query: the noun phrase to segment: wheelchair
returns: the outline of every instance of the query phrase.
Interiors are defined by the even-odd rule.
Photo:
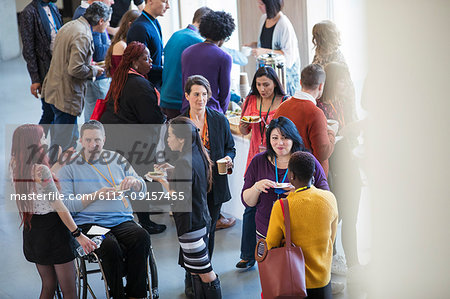
[[[104,283],[106,296],[107,299],[111,298],[109,291],[108,285],[103,269],[101,262],[98,256],[95,252],[91,252],[91,253],[85,256],[81,257],[77,257],[75,261],[77,279],[78,297],[80,299],[88,299],[88,290],[93,299],[97,298],[94,293],[89,283],[88,278],[89,274],[97,273],[101,273],[102,279]],[[152,247],[150,244],[149,256],[147,262],[147,285],[150,299],[158,299],[159,297],[157,267]],[[87,264],[92,264],[97,263],[99,267],[96,269],[87,269]],[[126,272],[124,276],[126,276]]]

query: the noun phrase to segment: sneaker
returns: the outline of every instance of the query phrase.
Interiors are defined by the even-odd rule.
[[[333,295],[341,293],[345,288],[345,284],[343,282],[333,281],[332,279],[331,283],[331,287],[332,293]]]
[[[331,273],[333,274],[345,276],[347,273],[347,267],[346,262],[344,257],[340,255],[334,255],[332,260]]]
[[[245,269],[253,267],[255,264],[255,260],[243,260],[239,261],[236,265],[236,269],[237,268]]]

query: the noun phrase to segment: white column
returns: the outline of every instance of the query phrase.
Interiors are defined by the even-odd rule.
[[[15,1],[0,1],[0,9],[2,16],[0,19],[0,61],[8,60],[17,57],[20,53],[19,37],[18,30],[16,10],[16,5]]]

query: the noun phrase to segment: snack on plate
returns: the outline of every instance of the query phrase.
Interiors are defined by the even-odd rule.
[[[160,177],[165,176],[165,173],[160,171],[153,171],[149,172],[146,174],[147,176]]]
[[[276,183],[276,187],[274,188],[282,188],[282,189],[286,188],[291,187],[291,184],[289,183]]]
[[[260,121],[260,117],[258,116],[244,116],[240,119],[245,122],[252,123],[258,122]]]

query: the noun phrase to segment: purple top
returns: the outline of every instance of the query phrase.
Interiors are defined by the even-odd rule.
[[[203,75],[209,82],[211,87],[212,95],[207,104],[208,107],[217,111],[225,114],[230,100],[230,92],[232,59],[230,55],[221,49],[216,45],[211,43],[203,42],[191,46],[183,51],[181,59],[183,87],[189,76],[194,75]],[[190,105],[184,97],[183,98],[181,112],[184,113]]]
[[[244,190],[251,188],[258,180],[267,179],[275,181],[275,167],[266,157],[266,152],[255,155],[247,169],[244,179],[244,184],[241,195],[241,199],[243,204],[248,207],[244,200],[242,195]],[[256,206],[257,209],[255,219],[257,233],[265,237],[267,232],[270,217],[273,204],[278,199],[277,195],[274,191],[274,189],[269,189],[268,193],[261,193]],[[314,176],[315,181],[314,186],[320,189],[329,190],[329,188],[324,171],[318,160],[315,158],[315,168],[316,170]],[[287,169],[278,169],[278,182],[281,182]],[[280,198],[284,198],[287,196],[281,193]],[[287,177],[284,182],[289,182]]]

